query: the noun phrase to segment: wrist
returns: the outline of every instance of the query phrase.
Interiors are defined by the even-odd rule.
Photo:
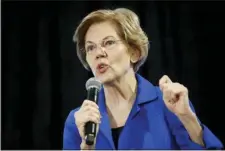
[[[185,125],[192,125],[194,123],[198,123],[198,120],[196,114],[193,112],[185,115],[179,115],[178,117],[181,122]]]
[[[195,120],[197,118],[195,113],[190,109],[191,110],[189,110],[184,114],[177,114],[176,116],[181,120]]]
[[[193,142],[194,141],[196,143],[202,145],[200,146],[204,146],[203,137],[203,133],[202,128],[195,113],[193,111],[192,113],[184,115],[178,117],[180,120],[182,124],[183,124],[189,135]]]

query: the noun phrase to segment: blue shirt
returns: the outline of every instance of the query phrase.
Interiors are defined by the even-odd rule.
[[[118,149],[186,149],[197,149],[223,149],[223,146],[220,140],[203,124],[199,121],[202,127],[203,131],[203,139],[205,146],[203,147],[196,143],[191,140],[189,135],[183,125],[175,115],[167,109],[162,98],[162,94],[159,87],[153,85],[148,81],[138,74],[136,76],[138,83],[137,96],[132,109],[127,120],[123,129],[120,135],[118,143]],[[106,109],[104,93],[104,89],[102,89],[99,94],[99,99],[98,104],[100,112],[102,116],[98,134],[96,140],[96,150],[101,149],[108,149],[112,150],[115,149],[112,137],[110,124],[108,115]],[[63,149],[80,149],[81,139],[77,128],[75,123],[74,114],[79,108],[76,108],[70,112],[65,122],[64,128],[63,141]],[[190,101],[191,108],[195,113],[193,106]]]

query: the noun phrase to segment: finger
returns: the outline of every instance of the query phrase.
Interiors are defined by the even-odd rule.
[[[160,86],[165,83],[172,83],[171,79],[166,75],[164,75],[159,81],[159,86]]]
[[[89,100],[84,100],[82,104],[81,108],[88,105]]]
[[[100,119],[99,121],[98,118],[96,116],[92,115],[87,115],[87,117],[85,121],[86,122],[91,121],[95,123],[100,123]]]
[[[99,108],[97,104],[94,102],[90,100],[84,100],[83,105],[82,103],[82,107],[87,106],[92,106],[98,108]]]
[[[171,98],[170,99],[175,102],[179,99],[179,94],[175,93],[172,91],[171,90],[170,96]]]
[[[100,115],[96,113],[92,113],[94,112],[90,113],[89,112],[89,116],[92,116],[96,118],[98,122],[99,123],[101,119]]]
[[[171,84],[169,83],[165,83],[161,85],[160,88],[162,92],[168,89]]]
[[[163,99],[168,102],[171,98],[171,93],[169,88],[169,84],[167,87],[164,87],[163,92]]]
[[[175,97],[174,98],[175,94],[173,91],[173,86],[174,88],[173,82],[172,84],[170,83],[168,84],[164,84],[163,93],[163,100],[167,103],[171,104],[175,103],[176,100],[174,99]]]
[[[180,84],[179,85],[179,89],[180,89],[179,93],[182,94],[187,94],[188,92],[188,90],[184,85]]]
[[[92,113],[92,112],[99,115],[100,116],[101,116],[100,113],[100,111],[94,107],[92,106],[87,106],[84,108],[84,112],[87,112]]]
[[[179,83],[173,83],[173,86],[171,88],[174,94],[177,95],[185,93],[189,92],[188,91],[186,87]]]
[[[178,83],[173,83],[168,86],[167,87],[167,91],[169,91],[170,95],[169,101],[170,100],[171,100],[175,102],[179,100],[182,93],[183,94],[187,93],[187,88],[182,85]]]
[[[168,89],[170,96],[169,100],[173,102],[177,101],[176,100],[176,97],[179,91],[178,92],[178,88],[176,84],[173,83],[169,85],[168,88]]]
[[[173,104],[177,101],[173,99],[172,98],[171,93],[168,92],[168,93],[163,96],[163,99],[166,104]]]

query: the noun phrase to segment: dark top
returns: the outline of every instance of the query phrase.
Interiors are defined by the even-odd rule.
[[[118,142],[120,134],[124,126],[116,128],[114,128],[110,129],[112,130],[112,135],[114,143],[116,149],[118,149]]]

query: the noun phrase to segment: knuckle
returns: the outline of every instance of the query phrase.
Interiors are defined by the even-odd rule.
[[[187,86],[186,88],[183,84],[180,84],[180,88],[181,88],[183,92],[188,92]]]
[[[97,106],[96,102],[92,102],[94,107],[97,108],[98,108],[98,104]]]
[[[185,86],[184,88],[184,92],[188,93],[188,90]]]
[[[88,100],[84,100],[86,101],[86,105],[91,105],[92,103],[92,101]]]
[[[168,75],[164,75],[163,78],[165,81],[169,80],[169,79]]]
[[[95,109],[93,106],[89,106],[88,110],[89,108],[89,111],[93,112]]]
[[[182,85],[180,83],[176,82],[174,82],[174,85]]]
[[[88,102],[88,100],[84,100],[83,104],[87,104]]]
[[[87,114],[88,116],[92,116],[92,113],[90,109]]]
[[[99,111],[95,108],[92,108],[92,112],[95,113]]]
[[[96,105],[94,108],[94,110],[99,111],[99,109]]]
[[[100,114],[100,112],[101,111],[97,110],[97,113]]]
[[[92,118],[89,114],[86,118],[86,121],[90,121]]]
[[[101,116],[99,114],[95,114],[95,117],[99,118]]]
[[[91,106],[86,106],[86,110],[89,111],[91,110]]]

